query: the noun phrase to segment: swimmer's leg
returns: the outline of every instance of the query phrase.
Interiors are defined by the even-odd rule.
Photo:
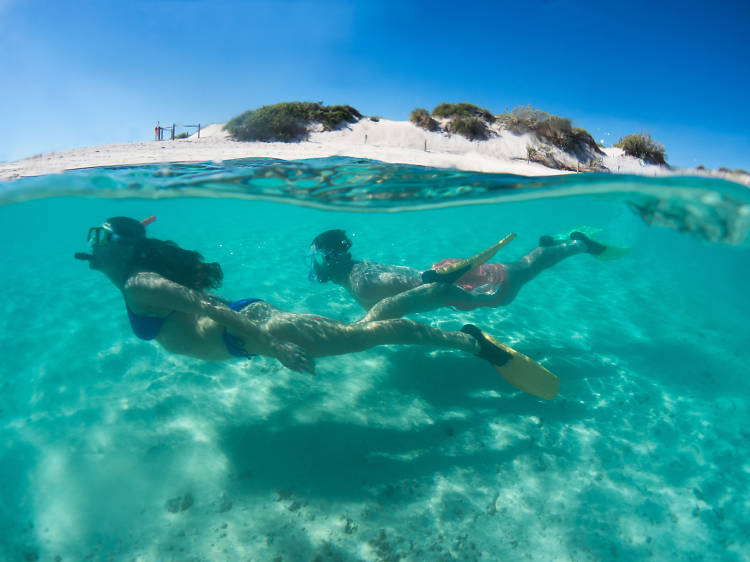
[[[507,275],[507,291],[503,304],[508,304],[517,294],[523,285],[535,278],[538,274],[571,256],[588,252],[588,248],[582,240],[568,240],[551,245],[538,247],[516,262],[504,265]],[[542,237],[543,244],[546,237]]]
[[[295,344],[303,348],[316,357],[345,354],[362,351],[380,345],[424,345],[451,348],[474,354],[480,353],[476,339],[468,334],[456,331],[446,331],[405,319],[397,319],[368,322],[345,323],[322,316],[287,313],[276,309],[265,324],[266,329],[275,337]]]
[[[488,293],[473,293],[453,284],[437,282],[425,284],[377,302],[359,322],[367,322],[399,318],[411,313],[426,312],[447,306],[446,301],[456,305],[462,304],[480,306],[484,303],[496,302],[498,292],[504,290],[504,285],[500,286],[496,292]],[[488,306],[498,306],[495,304],[489,304]]]
[[[359,322],[368,322],[387,319],[400,318],[411,313],[425,312],[443,307],[447,300],[462,300],[462,296],[467,293],[456,286],[449,283],[427,283],[390,297],[385,298],[376,303]]]

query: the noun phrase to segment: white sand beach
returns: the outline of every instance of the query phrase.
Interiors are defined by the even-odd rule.
[[[572,173],[527,161],[527,147],[532,147],[555,151],[555,157],[574,170],[578,168],[576,158],[544,143],[530,134],[518,135],[503,130],[488,140],[472,141],[458,135],[426,131],[407,121],[373,120],[364,119],[334,131],[313,130],[304,142],[241,142],[230,139],[222,124],[213,124],[201,129],[200,139],[197,134],[185,139],[101,145],[39,155],[7,163],[0,163],[0,181],[62,172],[67,170],[103,166],[149,164],[155,163],[220,161],[253,157],[267,157],[288,160],[341,156],[372,159],[392,163],[399,163],[491,173],[507,173],[528,176],[539,176]],[[692,169],[677,170],[645,163],[641,160],[625,155],[621,149],[608,146],[599,160],[600,167],[611,172],[654,176],[675,174],[710,175],[750,185],[750,177],[745,175]]]

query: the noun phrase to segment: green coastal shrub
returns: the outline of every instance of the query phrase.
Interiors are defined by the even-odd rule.
[[[651,138],[650,134],[635,133],[622,138],[613,145],[623,149],[625,153],[631,156],[642,159],[646,162],[659,165],[666,165],[664,146]]]
[[[432,118],[425,108],[415,108],[410,114],[410,121],[416,125],[428,131],[435,131],[439,129],[439,126],[436,120]]]
[[[228,121],[225,128],[234,139],[242,141],[269,141],[273,140],[288,141],[296,139],[306,133],[306,127],[309,122],[306,115],[301,115],[287,108],[282,109],[276,106],[264,106],[257,109],[244,112]]]
[[[444,118],[465,117],[475,117],[490,123],[495,122],[495,116],[488,110],[470,103],[462,102],[455,104],[446,103],[444,102],[435,107],[432,112],[432,116]]]
[[[274,140],[289,141],[298,139],[306,134],[308,126],[312,123],[321,123],[325,130],[333,130],[341,124],[355,122],[363,116],[353,107],[346,105],[325,106],[320,102],[285,102],[272,105],[266,105],[254,110],[247,111],[229,120],[224,127],[235,140],[246,141],[269,141]]]
[[[453,116],[447,124],[447,129],[449,132],[459,134],[471,140],[486,139],[489,137],[489,131],[486,122],[480,118],[475,116]]]
[[[325,130],[332,130],[344,123],[354,123],[363,117],[354,107],[347,105],[324,106],[318,101],[311,110],[310,115],[310,121],[323,123]]]
[[[433,117],[445,118],[449,119],[445,129],[449,132],[459,134],[471,140],[482,139],[488,138],[490,134],[488,124],[495,121],[494,115],[488,110],[470,103],[462,102],[454,104],[444,102],[435,107],[432,112]]]
[[[557,147],[567,152],[578,152],[583,148],[589,148],[598,153],[602,152],[595,140],[585,129],[573,127],[569,119],[550,114],[529,106],[520,106],[513,109],[512,112],[503,114],[500,118],[503,127],[517,134],[533,133],[541,140]]]

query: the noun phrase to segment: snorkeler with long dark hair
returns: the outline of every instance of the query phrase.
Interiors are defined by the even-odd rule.
[[[470,310],[481,307],[493,308],[511,303],[522,287],[543,271],[574,255],[589,253],[602,260],[615,259],[624,255],[629,249],[601,244],[579,229],[562,236],[542,235],[538,246],[517,261],[509,263],[486,263],[502,247],[514,239],[515,235],[511,234],[481,253],[469,259],[448,258],[434,264],[430,269],[423,271],[407,267],[353,259],[350,250],[353,244],[342,229],[324,231],[314,239],[310,247],[310,279],[323,283],[329,281],[344,287],[368,312],[360,322],[398,318],[411,313],[428,311],[444,307],[454,307],[461,310]],[[582,228],[590,233],[594,229]]]
[[[257,298],[229,302],[207,291],[221,286],[223,274],[219,263],[206,263],[199,253],[182,249],[173,242],[146,237],[145,227],[153,218],[140,222],[128,217],[114,217],[97,227],[90,228],[88,234],[91,253],[77,253],[75,257],[89,262],[90,268],[100,271],[122,292],[133,332],[141,339],[154,340],[170,352],[208,360],[225,360],[235,357],[249,358],[256,354],[274,357],[287,367],[298,372],[314,372],[314,358],[356,352],[387,344],[415,344],[457,349],[488,360],[504,378],[519,388],[542,398],[551,399],[558,393],[559,381],[554,375],[527,357],[506,346],[468,323],[461,331],[446,331],[404,319],[354,323],[348,324],[318,315],[301,315],[283,311]]]

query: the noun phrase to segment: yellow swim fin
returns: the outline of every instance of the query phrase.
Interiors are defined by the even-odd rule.
[[[560,384],[559,378],[538,363],[521,353],[498,341],[472,324],[466,324],[461,331],[475,337],[481,346],[479,356],[489,361],[507,382],[520,390],[546,400],[553,400],[559,392]]]
[[[581,230],[571,231],[569,237],[574,240],[581,240],[585,242],[589,249],[589,253],[594,257],[602,261],[612,261],[623,257],[629,253],[632,248],[626,247],[611,246],[598,241],[592,238],[585,232]]]
[[[456,280],[468,271],[485,263],[489,260],[504,246],[510,242],[516,237],[515,233],[511,233],[501,240],[479,253],[469,258],[461,260],[443,267],[428,270],[422,273],[422,282],[427,283],[439,282],[450,283]]]
[[[627,247],[607,246],[605,250],[598,254],[593,254],[593,257],[602,261],[610,261],[622,258],[631,252],[631,248]]]

